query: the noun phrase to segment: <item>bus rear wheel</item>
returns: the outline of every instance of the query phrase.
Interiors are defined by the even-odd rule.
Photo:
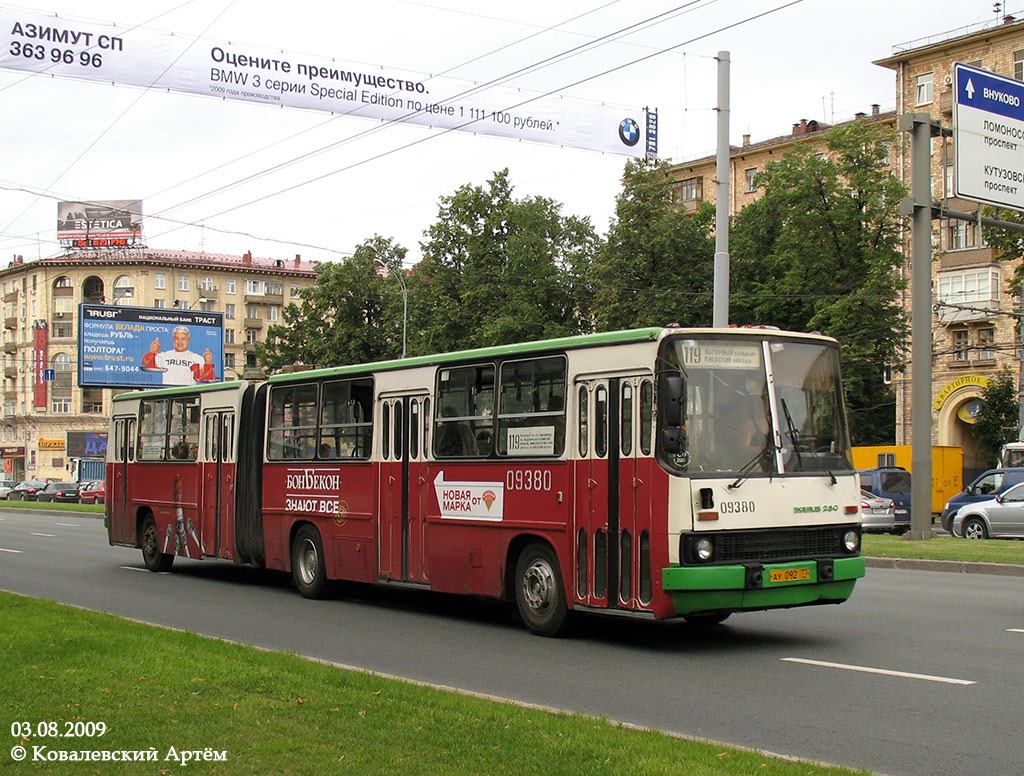
[[[313,599],[322,597],[326,586],[326,567],[322,542],[318,531],[312,526],[307,524],[300,527],[295,536],[292,546],[292,573],[295,586],[304,597]]]
[[[166,572],[171,569],[175,555],[162,553],[159,548],[159,540],[155,520],[152,514],[147,514],[142,521],[140,532],[140,545],[146,567],[153,572]]]
[[[534,634],[544,636],[557,636],[565,633],[568,625],[568,613],[565,593],[557,558],[549,546],[537,542],[527,546],[520,555],[516,566],[515,589],[517,607],[524,624]]]

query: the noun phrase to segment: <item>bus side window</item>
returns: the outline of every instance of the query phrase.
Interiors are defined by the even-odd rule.
[[[270,403],[270,417],[268,447],[268,458],[272,460],[295,459],[313,459],[316,450],[317,416],[317,384],[304,384],[295,386],[276,386],[272,389]]]
[[[603,385],[599,385],[596,390],[595,399],[595,453],[598,457],[602,458],[606,456],[608,451],[608,403],[607,388]]]
[[[633,447],[633,386],[627,382],[622,384],[620,414],[621,433],[621,451],[624,456],[631,456]]]
[[[640,450],[645,455],[650,455],[652,451],[653,429],[653,383],[649,380],[643,380],[640,386]]]
[[[381,407],[382,417],[382,443],[381,456],[382,460],[388,460],[390,453],[390,432],[391,408],[390,403],[384,402]]]
[[[138,438],[139,460],[148,461],[163,461],[166,457],[168,406],[167,400],[145,400],[140,403],[140,417]]]
[[[588,436],[589,389],[585,386],[580,386],[578,394],[578,434],[579,454],[582,458],[587,456],[589,443]]]

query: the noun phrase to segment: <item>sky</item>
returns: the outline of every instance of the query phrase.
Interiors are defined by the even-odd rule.
[[[407,265],[418,261],[424,232],[436,219],[441,199],[465,184],[482,185],[498,170],[508,167],[515,197],[543,196],[560,203],[564,214],[588,217],[600,235],[608,230],[627,156],[400,124],[313,111],[0,69],[0,267],[19,254],[27,260],[58,255],[57,204],[60,200],[142,200],[145,242],[152,247],[338,262],[375,234],[393,239],[408,250]],[[786,134],[797,120],[844,121],[878,103],[883,111],[895,109],[895,75],[871,62],[892,55],[893,46],[962,27],[996,21],[991,0],[858,0],[651,0],[644,4],[619,0],[497,3],[486,0],[290,0],[286,4],[264,0],[52,0],[32,4],[0,2],[0,7],[202,38],[203,44],[234,43],[261,47],[294,59],[330,57],[357,73],[384,67],[483,83],[553,59],[507,83],[528,93],[554,93],[597,104],[658,109],[660,157],[678,162],[713,155],[716,137],[717,53],[730,52],[730,142],[737,146],[748,132],[754,142]],[[1010,1],[1004,11],[1024,19],[1024,2]]]

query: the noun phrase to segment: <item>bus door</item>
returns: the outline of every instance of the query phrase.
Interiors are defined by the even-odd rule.
[[[204,446],[202,460],[203,485],[200,533],[203,555],[218,557],[233,558],[233,535],[235,484],[235,426],[236,418],[234,410],[205,411],[203,418]]]
[[[650,545],[652,510],[652,480],[654,475],[653,442],[653,379],[649,376],[618,378],[618,434],[618,599],[620,605],[639,609],[651,603]],[[615,534],[610,532],[609,539]]]
[[[609,597],[608,590],[617,590],[617,580],[609,578],[609,570],[617,567],[610,556],[617,549],[617,542],[610,542],[608,537],[618,534],[618,443],[611,440],[614,435],[617,439],[618,393],[617,381],[606,379],[578,380],[574,387],[576,402],[577,442],[578,448],[574,465],[575,499],[574,531],[576,600],[587,605],[603,607],[614,606],[615,596]]]
[[[136,429],[136,417],[119,417],[114,419],[113,427],[114,437],[111,441],[113,448],[107,452],[111,460],[106,473],[106,483],[109,520],[109,536],[111,541],[135,543],[135,525],[128,515],[128,501],[126,469],[129,463],[133,461]]]
[[[426,465],[430,408],[430,399],[424,392],[399,396],[389,396],[379,401],[378,413],[382,420],[379,539],[380,555],[380,576],[385,580],[421,583],[428,583],[426,501],[428,487]]]

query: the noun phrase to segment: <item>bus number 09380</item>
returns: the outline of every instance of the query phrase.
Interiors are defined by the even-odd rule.
[[[552,486],[552,476],[550,470],[530,469],[508,470],[506,477],[505,487],[509,490],[540,491],[550,491]]]

